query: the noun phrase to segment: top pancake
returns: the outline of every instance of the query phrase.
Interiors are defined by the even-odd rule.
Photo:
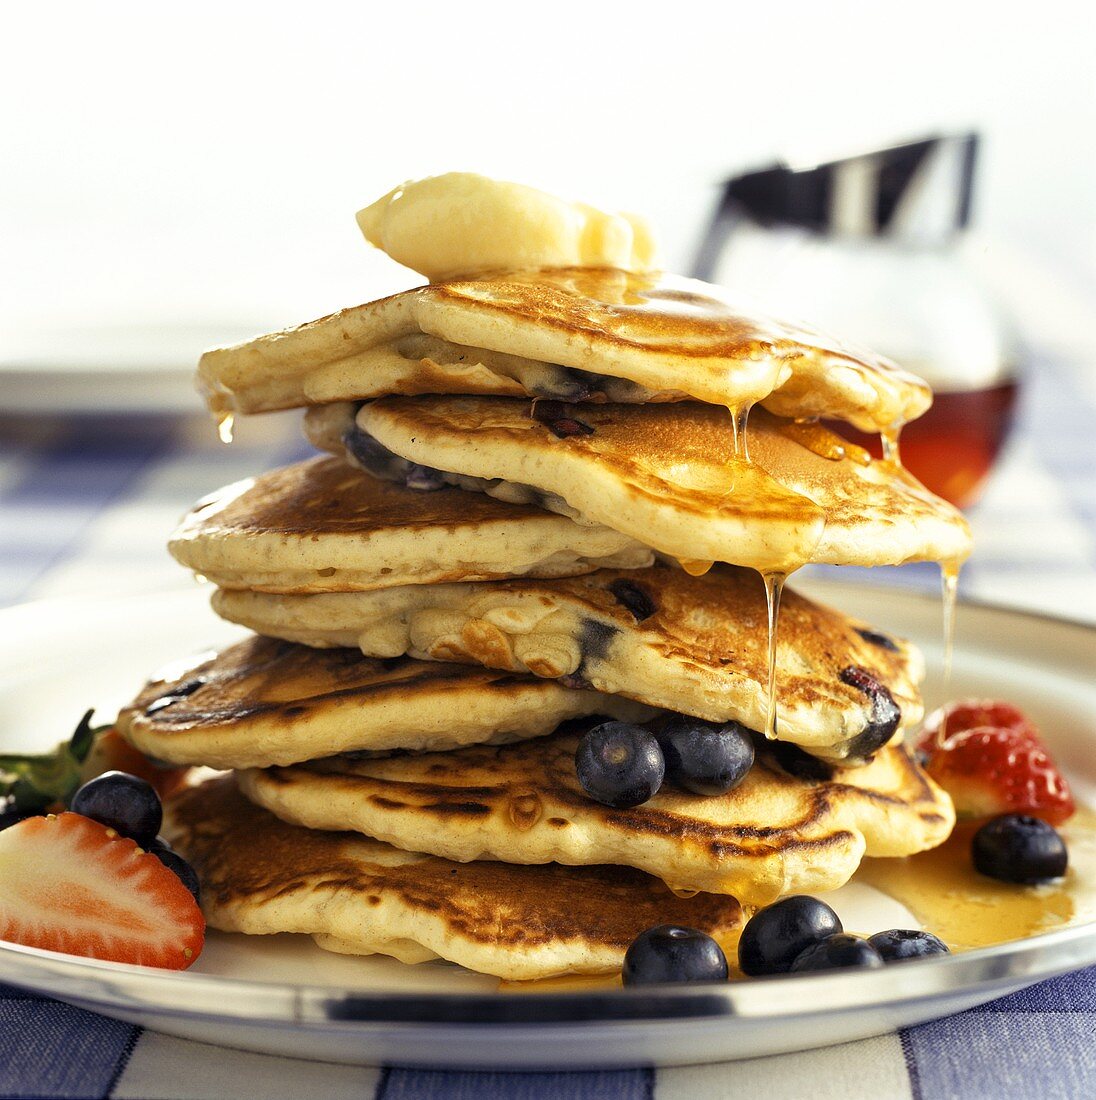
[[[272,592],[312,593],[376,589],[402,585],[526,576],[547,577],[576,575],[604,567],[642,567],[652,561],[651,551],[626,536],[602,526],[582,525],[532,506],[509,503],[445,486],[427,493],[370,477],[333,458],[321,457],[232,484],[197,503],[173,535],[168,548],[177,560],[223,587]]]
[[[611,527],[662,552],[684,560],[723,561],[766,571],[787,572],[807,562],[865,565],[898,564],[913,560],[964,560],[970,551],[970,530],[961,515],[893,462],[876,460],[821,427],[782,420],[758,409],[751,415],[747,436],[751,463],[734,458],[732,422],[727,410],[704,404],[569,406],[496,397],[384,398],[361,406],[356,419],[361,434],[404,459],[474,479],[488,492],[528,485],[541,492],[546,508],[565,502],[567,514]],[[351,433],[345,443],[352,452],[357,442]]]
[[[199,363],[199,385],[215,413],[255,412],[395,394],[489,394],[640,403],[695,399],[739,409],[761,402],[781,416],[841,418],[865,430],[888,430],[922,414],[932,401],[927,384],[883,358],[853,349],[808,328],[766,316],[728,298],[722,288],[665,274],[635,274],[609,268],[559,268],[432,284],[333,314],[293,329],[207,352]]]

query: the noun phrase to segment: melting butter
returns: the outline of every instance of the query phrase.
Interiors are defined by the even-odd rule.
[[[607,213],[581,203],[567,201],[528,186],[493,179],[473,173],[455,172],[403,184],[356,214],[365,239],[397,261],[425,276],[433,282],[494,272],[555,267],[611,267],[629,271],[650,271],[655,266],[656,246],[649,225],[636,215]]]

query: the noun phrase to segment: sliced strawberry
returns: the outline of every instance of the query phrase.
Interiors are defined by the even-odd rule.
[[[202,951],[205,923],[190,890],[155,855],[142,851],[135,842],[81,815],[68,812],[55,816],[28,818],[0,832],[0,939],[29,946],[105,960],[184,970]]]
[[[145,780],[165,799],[184,785],[190,768],[184,767],[161,767],[128,742],[113,726],[98,730],[89,754],[81,769],[81,781],[85,782],[105,772],[115,770],[129,773]]]
[[[922,728],[921,746],[930,740],[936,741],[957,733],[980,727],[990,727],[1015,730],[1038,739],[1038,732],[1026,715],[1013,705],[995,700],[968,699],[954,702],[938,709],[927,717]]]
[[[1068,784],[1041,742],[1033,727],[1007,728],[984,726],[949,733],[941,742],[932,733],[918,745],[926,757],[926,772],[952,796],[958,814],[965,818],[983,818],[1009,813],[1021,813],[1038,817],[1052,824],[1060,824],[1074,813],[1075,807]]]

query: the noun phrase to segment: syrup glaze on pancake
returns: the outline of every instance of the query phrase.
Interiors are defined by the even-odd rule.
[[[580,734],[562,731],[553,736],[500,747],[477,746],[449,753],[356,762],[334,759],[309,766],[240,772],[239,780],[244,793],[283,819],[315,829],[353,829],[400,847],[463,861],[497,859],[511,863],[624,864],[658,876],[676,888],[732,894],[745,904],[764,904],[783,894],[833,889],[848,881],[864,855],[902,856],[936,846],[947,838],[955,819],[951,802],[925,775],[902,746],[890,746],[863,768],[837,770],[824,782],[796,778],[760,759],[739,787],[723,796],[702,797],[664,786],[648,803],[628,809],[613,809],[591,800],[578,783],[574,760]]]
[[[772,318],[727,298],[721,288],[664,274],[635,274],[609,268],[557,268],[433,284],[325,317],[301,327],[206,353],[199,364],[199,385],[215,413],[250,412],[394,394],[439,393],[525,395],[571,400],[607,400],[644,403],[692,398],[740,410],[762,401],[782,416],[843,418],[867,431],[890,431],[921,414],[931,403],[928,385],[883,358],[844,345],[807,328]]]
[[[215,655],[177,666],[151,681],[119,715],[116,725],[125,737],[150,756],[170,763],[221,768],[288,764],[348,751],[435,750],[482,742],[496,743],[549,733],[563,720],[589,714],[605,714],[627,721],[646,721],[655,711],[635,702],[532,677],[474,667],[401,658],[378,660],[366,658],[356,649],[316,649],[263,637],[251,637]]]
[[[312,831],[287,825],[243,798],[228,775],[179,794],[166,806],[167,835],[200,875],[206,920],[220,930],[256,934],[291,932],[313,934],[318,944],[346,953],[386,953],[410,963],[440,957],[481,972],[516,980],[570,973],[607,973],[619,971],[626,949],[639,932],[664,922],[694,927],[720,938],[729,938],[741,922],[741,910],[734,898],[705,894],[679,899],[657,879],[625,867],[510,866],[489,862],[462,864],[406,852],[352,834]]]
[[[650,564],[653,554],[637,542],[606,527],[582,525],[542,509],[464,493],[435,481],[432,491],[421,491],[367,476],[335,458],[320,457],[230,485],[198,503],[171,538],[168,549],[177,560],[224,587],[248,587],[263,591],[314,592],[380,588],[394,585],[497,578],[518,575],[553,576],[578,574],[604,566],[633,567]]]
[[[809,561],[857,565],[896,564],[913,560],[962,560],[970,553],[970,530],[957,510],[930,493],[896,463],[873,459],[820,427],[793,424],[756,409],[749,426],[749,460],[735,454],[732,418],[725,409],[698,403],[638,406],[614,405],[561,407],[504,398],[392,397],[365,404],[357,414],[358,429],[401,458],[455,474],[513,485],[530,485],[545,494],[548,508],[558,495],[579,518],[609,526],[681,560],[727,561],[769,572],[787,573]]]
[[[219,614],[258,632],[316,646],[358,646],[372,656],[391,657],[408,653],[419,658],[473,663],[551,678],[713,721],[737,720],[753,729],[765,729],[768,715],[768,657],[765,596],[760,578],[750,570],[719,566],[697,577],[663,563],[644,570],[602,570],[584,577],[444,585],[415,585],[375,592],[293,596],[219,590],[213,604]],[[781,673],[777,694],[777,738],[797,743],[818,756],[862,762],[902,726],[915,724],[922,712],[917,688],[924,664],[914,648],[788,590],[782,609],[777,655]]]

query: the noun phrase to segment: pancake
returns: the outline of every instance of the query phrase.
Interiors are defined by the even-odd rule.
[[[781,416],[841,418],[866,431],[889,430],[922,414],[932,401],[928,385],[886,359],[850,347],[805,327],[772,318],[728,297],[720,287],[669,275],[628,273],[617,269],[572,267],[548,269],[432,284],[324,317],[299,327],[203,354],[199,366],[199,386],[215,413],[255,412],[395,394],[488,394],[543,397],[568,401],[661,402],[690,398],[742,409],[761,401]]]
[[[314,646],[359,646],[367,655],[468,662],[546,677],[714,721],[736,720],[753,729],[765,728],[768,696],[767,621],[763,584],[752,571],[720,566],[697,578],[666,564],[641,571],[602,570],[584,577],[466,584],[405,586],[376,592],[291,596],[220,590],[213,595],[216,613],[260,633]],[[786,590],[781,607],[777,657],[777,736],[822,757],[859,761],[869,756],[901,727],[914,724],[922,714],[917,688],[925,669],[917,649]]]
[[[479,746],[449,753],[357,762],[334,760],[311,766],[244,771],[238,777],[243,793],[284,820],[315,829],[351,829],[400,847],[460,861],[495,859],[514,864],[622,864],[658,876],[676,889],[732,894],[745,905],[764,904],[787,893],[812,893],[837,888],[852,876],[863,856],[905,856],[937,845],[948,837],[955,818],[950,800],[920,769],[903,746],[890,746],[865,767],[835,771],[829,780],[813,781],[795,777],[760,759],[740,786],[725,795],[704,798],[665,786],[648,803],[628,809],[613,809],[591,800],[578,783],[574,761],[578,732],[561,733],[500,748]]]
[[[679,899],[656,878],[622,867],[507,866],[491,862],[461,864],[404,851],[348,833],[320,833],[290,826],[246,801],[227,775],[180,794],[167,805],[165,831],[178,850],[193,864],[201,880],[203,910],[212,928],[255,935],[292,932],[311,934],[319,946],[344,953],[390,955],[410,964],[440,957],[480,972],[511,980],[534,979],[569,973],[619,973],[626,947],[642,930],[665,922],[695,927],[723,940],[733,936],[741,922],[741,908],[732,897],[708,895]]]
[[[252,637],[216,655],[204,656],[189,666],[182,662],[152,681],[117,717],[118,730],[143,752],[166,763],[224,768],[288,764],[344,752],[379,753],[395,750],[440,750],[481,742],[496,743],[543,735],[568,718],[598,714],[635,722],[650,718],[655,711],[631,700],[566,687],[554,681],[467,666],[399,658],[383,660],[365,659],[357,649],[320,650],[263,637]]]
[[[333,458],[320,457],[230,485],[199,502],[171,538],[168,549],[178,561],[224,587],[245,587],[274,592],[313,592],[363,590],[400,585],[488,579],[521,575],[548,577],[584,573],[603,566],[634,567],[651,564],[652,552],[634,540],[602,526],[582,525],[539,508],[502,502],[442,485],[429,493],[369,477]]]
[[[898,564],[915,560],[964,560],[970,553],[970,530],[957,509],[936,497],[896,464],[874,459],[819,426],[787,422],[758,409],[751,417],[748,436],[750,463],[733,459],[733,427],[728,412],[705,404],[568,406],[501,398],[385,398],[362,406],[355,421],[363,436],[346,435],[346,448],[368,458],[378,444],[406,460],[459,475],[537,490],[545,507],[557,507],[561,497],[570,516],[616,529],[664,553],[684,560],[725,561],[766,571],[787,572],[807,562],[865,565]]]

